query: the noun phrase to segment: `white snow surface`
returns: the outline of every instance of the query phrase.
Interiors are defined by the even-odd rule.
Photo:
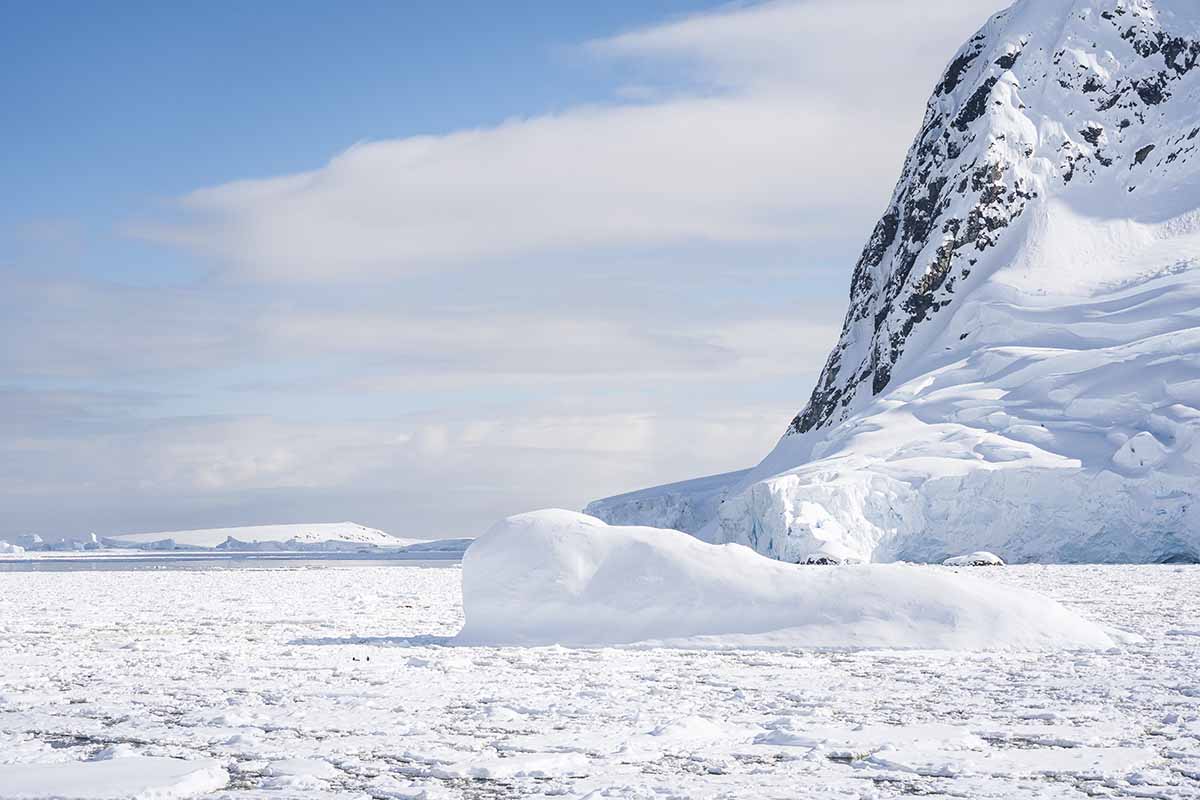
[[[512,516],[496,524],[468,550],[462,565],[465,625],[458,639],[464,643],[602,645],[653,641],[715,647],[919,648],[982,649],[1009,648],[1108,648],[1114,644],[1104,630],[1048,598],[974,577],[912,565],[871,565],[818,568],[779,563],[738,544],[710,545],[679,531],[608,525],[595,517],[553,509]]]
[[[392,547],[405,546],[423,542],[417,539],[404,539],[350,522],[333,523],[260,525],[224,528],[121,534],[105,537],[105,540],[115,545],[142,546],[172,543],[175,547],[213,549],[232,540],[236,544],[294,543],[300,545],[312,545],[336,542]]]
[[[935,651],[771,649],[494,647],[456,645],[453,637],[463,625],[460,567],[370,566],[307,568],[45,572],[0,572],[0,797],[10,798],[14,780],[95,770],[96,759],[179,759],[191,769],[208,759],[229,774],[229,783],[200,796],[214,800],[385,798],[540,798],[854,800],[917,797],[992,800],[1099,797],[1197,799],[1200,788],[1200,566],[1014,566],[983,573],[990,582],[1042,592],[1090,620],[1115,621],[1129,632],[1110,650]],[[140,796],[132,775],[109,796]],[[921,573],[950,573],[934,565]]]
[[[177,800],[205,795],[226,786],[230,776],[216,761],[205,759],[190,761],[172,758],[146,757],[135,756],[82,762],[0,766],[0,796],[7,800]]]
[[[802,417],[763,462],[751,470],[638,492],[592,503],[586,511],[611,522],[683,529],[711,542],[740,542],[778,559],[796,561],[820,551],[851,552],[868,561],[939,561],[958,553],[987,549],[1012,562],[1142,562],[1200,561],[1200,4],[1192,0],[1023,0],[994,18],[965,46],[935,94],[892,203],[856,271],[846,325],[809,407],[824,412],[801,431]],[[894,300],[886,293],[900,282],[906,287]],[[979,239],[960,239],[973,222]]]

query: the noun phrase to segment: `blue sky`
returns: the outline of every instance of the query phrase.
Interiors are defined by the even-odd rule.
[[[272,522],[354,520],[405,536],[471,535],[502,514],[548,505],[576,507],[596,496],[748,465],[766,452],[804,400],[839,326],[850,268],[889,192],[931,86],[950,55],[1000,1],[783,0],[765,3],[486,3],[26,4],[8,9],[0,35],[0,96],[6,109],[0,197],[0,417],[0,533],[79,534]]]
[[[669,2],[650,4],[623,2],[569,6],[550,2],[524,4],[519,15],[503,4],[459,2],[423,3],[365,2],[349,8],[327,3],[166,5],[159,3],[45,3],[16,5],[7,10],[0,40],[8,67],[0,73],[0,96],[22,113],[10,115],[4,126],[12,148],[0,168],[3,185],[23,187],[0,200],[6,229],[51,220],[70,221],[102,239],[133,214],[200,186],[309,169],[359,141],[453,130],[610,98],[617,68],[601,66],[573,50],[580,41],[658,19],[703,9],[704,2]],[[196,267],[125,243],[113,241],[107,276],[131,282],[162,283],[164,273],[189,275]]]

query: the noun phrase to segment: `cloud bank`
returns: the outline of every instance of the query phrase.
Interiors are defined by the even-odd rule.
[[[922,4],[853,0],[845,2],[777,2],[701,15],[588,43],[584,49],[595,57],[633,61],[653,78],[661,73],[688,78],[659,88],[657,101],[578,108],[481,129],[357,144],[315,171],[203,188],[180,199],[181,221],[144,223],[137,230],[142,236],[185,245],[219,258],[244,277],[265,280],[336,281],[356,276],[401,275],[465,263],[480,266],[497,257],[601,248],[707,242],[800,242],[844,234],[847,219],[862,225],[881,207],[939,70],[964,37],[999,5],[995,0],[930,0]]]
[[[0,536],[29,529],[48,534],[350,519],[405,535],[473,535],[497,517],[541,505],[580,506],[594,497],[713,471],[741,468],[768,450],[805,397],[838,330],[852,259],[886,201],[930,89],[950,54],[1001,2],[984,1],[799,0],[726,8],[579,44],[577,57],[623,67],[611,101],[467,130],[360,143],[308,172],[197,188],[159,214],[144,214],[125,230],[212,266],[211,276],[183,286],[130,288],[19,264],[7,274],[0,307]]]

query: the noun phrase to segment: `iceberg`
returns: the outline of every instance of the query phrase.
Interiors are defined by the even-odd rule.
[[[598,646],[643,643],[714,648],[931,649],[1107,649],[1115,644],[1103,628],[1044,596],[935,567],[906,564],[832,566],[820,569],[782,563],[737,544],[711,545],[680,531],[609,525],[595,517],[563,510],[544,510],[512,516],[496,524],[467,550],[463,563],[463,599],[466,622],[457,639],[464,644]]]

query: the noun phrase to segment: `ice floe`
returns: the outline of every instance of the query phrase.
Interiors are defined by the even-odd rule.
[[[227,785],[230,776],[216,761],[204,759],[191,761],[172,758],[150,757],[123,757],[96,761],[40,764],[21,764],[0,766],[0,795],[6,800],[173,800],[194,797],[221,789]]]

